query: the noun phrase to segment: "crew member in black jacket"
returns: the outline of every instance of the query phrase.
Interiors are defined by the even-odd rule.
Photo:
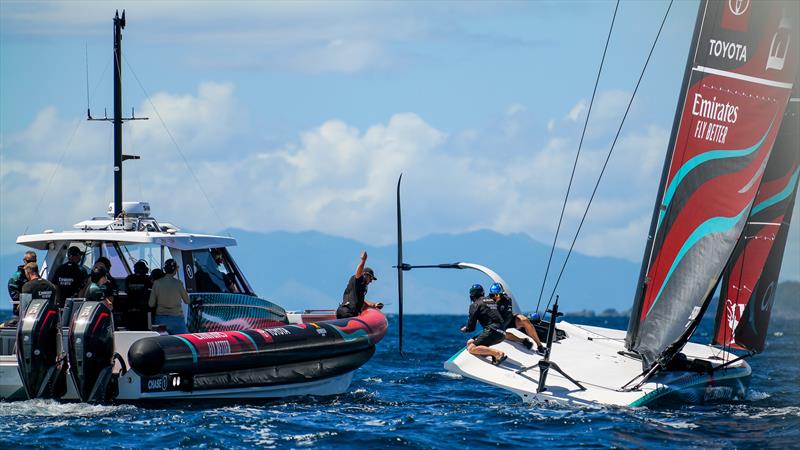
[[[483,287],[476,284],[471,287],[469,292],[471,302],[468,323],[460,330],[464,332],[474,331],[477,323],[481,324],[484,329],[482,333],[472,338],[467,341],[467,350],[472,354],[478,356],[490,356],[494,365],[500,365],[507,357],[504,352],[489,347],[505,340],[505,332],[503,328],[503,320],[499,312],[495,301],[485,297]]]
[[[67,298],[75,297],[88,277],[88,275],[84,267],[80,264],[82,253],[79,248],[75,246],[71,246],[68,250],[68,260],[55,270],[50,280],[57,288],[57,307],[63,308]]]

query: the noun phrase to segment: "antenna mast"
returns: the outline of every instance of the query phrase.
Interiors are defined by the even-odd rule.
[[[107,116],[101,119],[93,119],[89,112],[87,120],[111,121],[114,125],[114,206],[113,214],[115,218],[119,217],[123,212],[122,207],[123,196],[122,171],[123,161],[131,159],[140,159],[140,157],[135,155],[124,155],[122,152],[122,125],[125,120],[147,120],[147,118],[136,118],[133,109],[131,117],[125,118],[122,117],[122,88],[121,73],[122,51],[121,47],[122,33],[126,23],[125,18],[125,11],[123,10],[122,17],[117,10],[113,19],[114,29],[114,104],[113,119],[109,119]]]

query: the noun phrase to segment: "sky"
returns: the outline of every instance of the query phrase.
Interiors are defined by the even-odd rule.
[[[0,1],[0,255],[21,251],[13,242],[19,234],[66,228],[85,218],[103,215],[112,196],[112,125],[86,121],[87,102],[95,118],[112,108],[112,20],[115,9],[126,10],[127,26],[123,33],[124,110],[149,119],[124,124],[124,152],[143,157],[125,164],[124,200],[149,200],[155,217],[195,231],[217,232],[229,228],[266,232],[314,230],[381,246],[395,240],[395,185],[402,172],[405,239],[486,229],[504,233],[523,233],[548,244],[552,241],[614,9],[614,2],[594,1],[559,2],[217,2],[49,1],[21,2]],[[580,253],[639,261],[643,250],[697,10],[697,1],[677,1],[672,7],[576,247]],[[568,247],[669,2],[624,1],[620,4],[558,245]],[[793,225],[782,279],[800,279],[800,233]]]

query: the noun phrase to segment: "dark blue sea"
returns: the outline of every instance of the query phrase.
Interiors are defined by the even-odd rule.
[[[446,372],[441,364],[462,347],[466,337],[457,331],[465,318],[454,316],[411,316],[406,318],[405,360],[397,354],[396,318],[391,319],[391,330],[370,362],[357,371],[349,393],[328,398],[298,398],[273,402],[226,404],[183,403],[154,408],[128,405],[98,406],[37,401],[0,403],[0,449],[31,448],[315,448],[442,448],[525,447],[570,448],[574,447],[671,448],[800,448],[800,328],[796,322],[773,318],[766,352],[752,359],[753,376],[750,391],[746,400],[713,405],[653,409],[544,407],[524,405],[515,395]],[[624,329],[627,318],[566,318],[573,322]],[[711,323],[703,323],[696,340],[708,340]]]

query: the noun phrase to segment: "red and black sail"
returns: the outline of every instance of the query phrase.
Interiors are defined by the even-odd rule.
[[[737,245],[730,263],[724,272],[717,312],[713,343],[738,349],[759,352],[763,351],[771,310],[779,275],[797,191],[800,168],[800,101],[796,84],[795,91],[787,109],[757,195],[742,236]]]
[[[760,186],[795,78],[799,41],[798,4],[791,1],[760,2],[711,0],[701,3],[698,24],[682,97],[673,132],[657,207],[653,219],[653,239],[644,258],[643,279],[634,304],[627,339],[628,346],[642,356],[645,368],[667,360],[682,347],[696,327],[741,236]]]

